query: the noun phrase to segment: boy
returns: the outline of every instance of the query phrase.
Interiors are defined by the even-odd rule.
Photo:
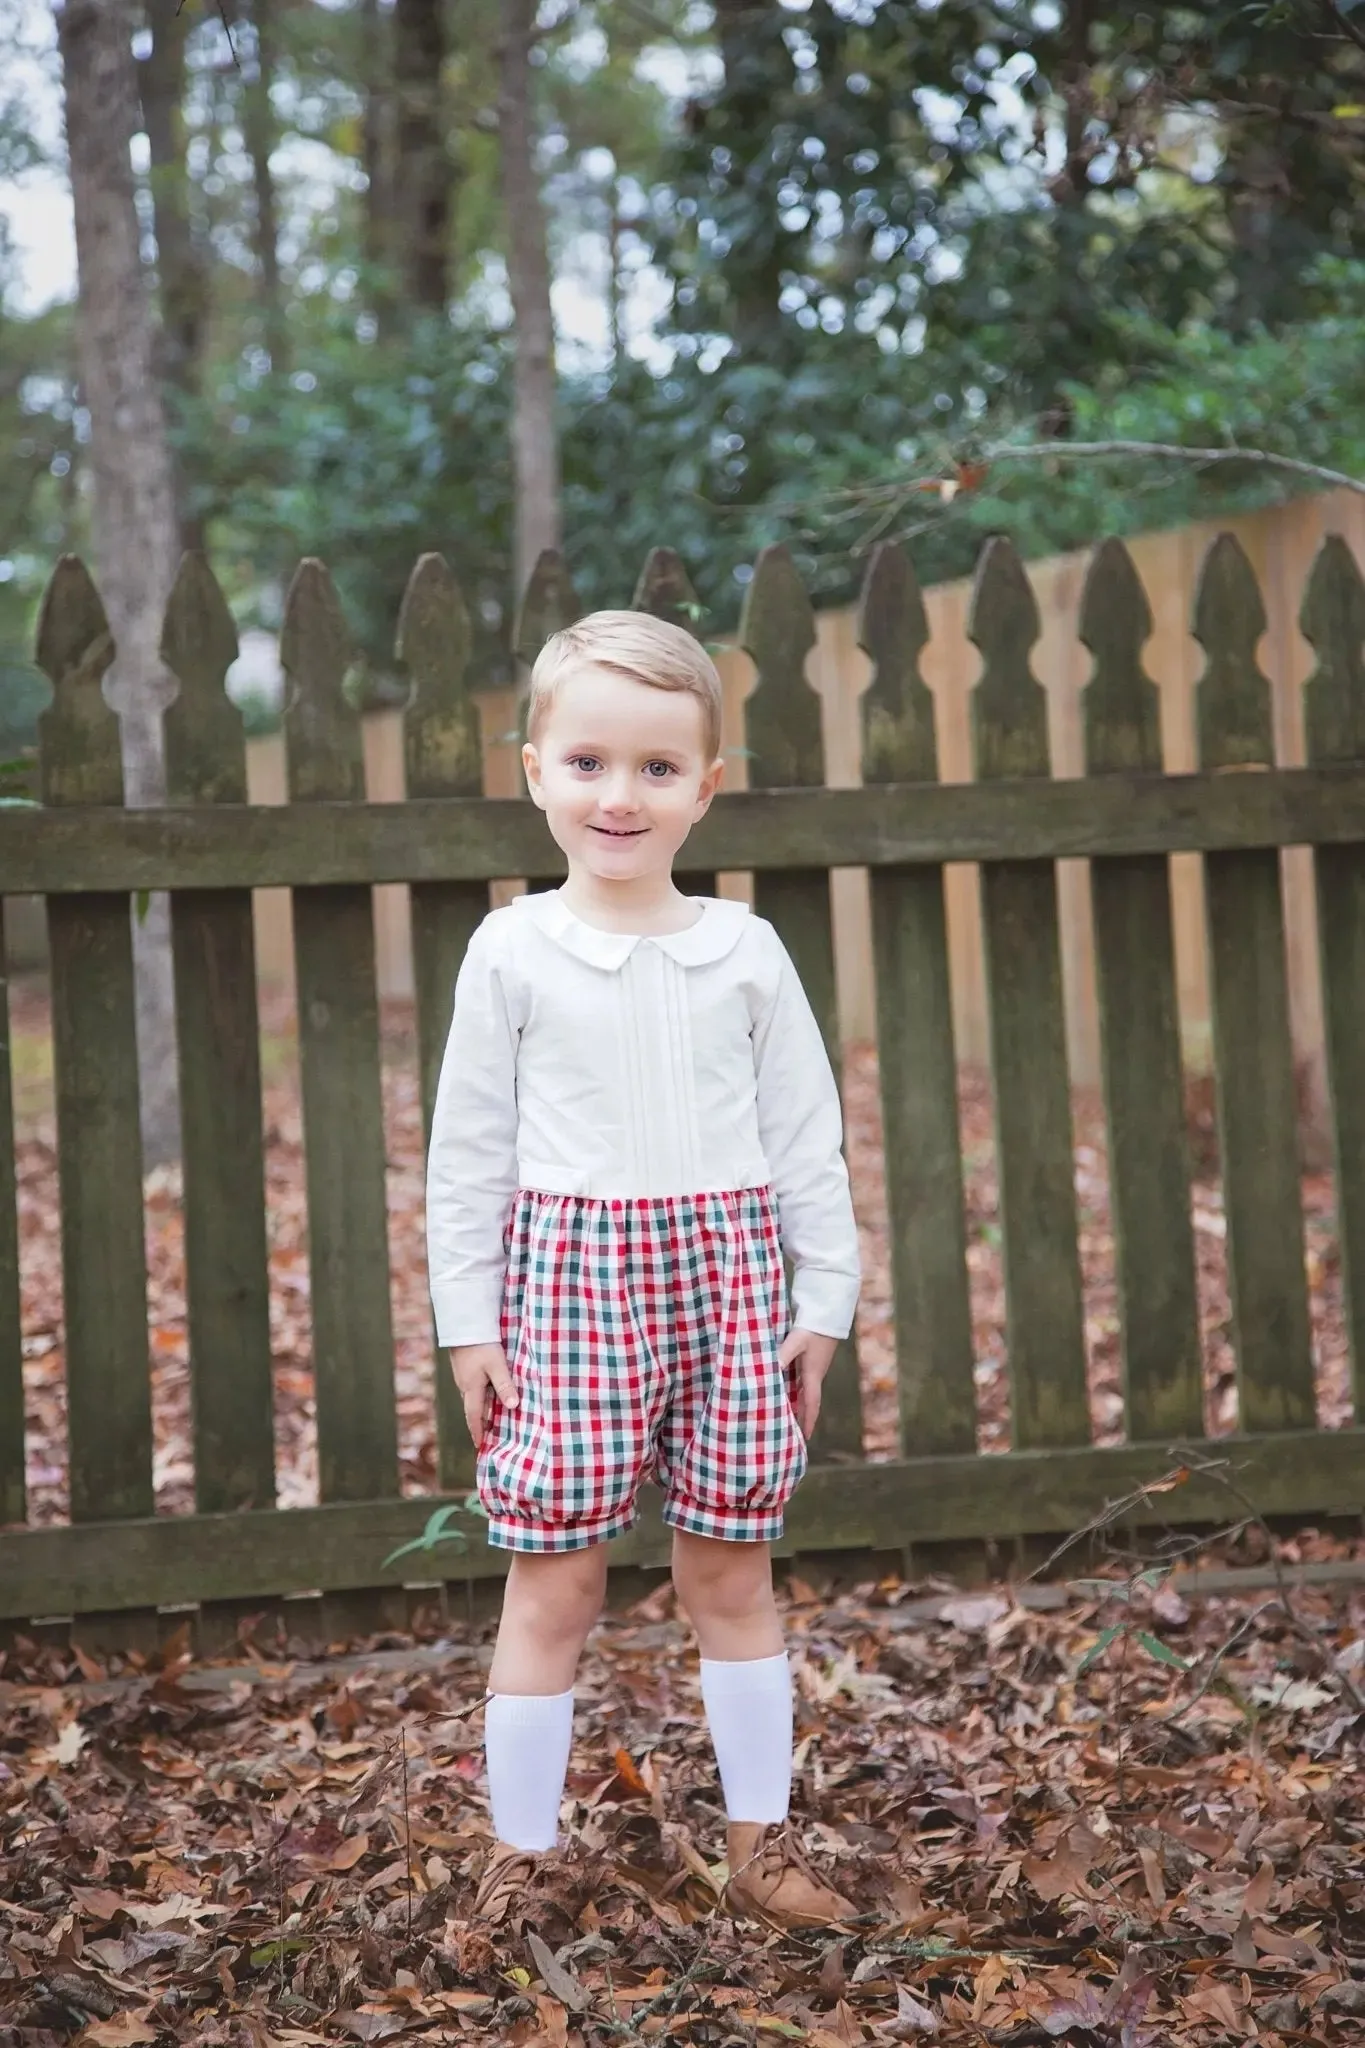
[[[791,962],[773,928],[737,902],[682,895],[672,864],[721,783],[721,685],[713,664],[689,633],[641,613],[602,611],[553,636],[534,665],[523,761],[530,789],[569,865],[566,884],[492,912],[476,932],[459,975],[428,1160],[427,1223],[433,1308],[479,1452],[478,1485],[492,1543],[512,1552],[486,1707],[486,1755],[495,1841],[475,1911],[499,1919],[555,1842],[570,1749],[574,1672],[606,1589],[606,1540],[632,1525],[642,1476],[660,1482],[673,1535],[672,1580],[700,1641],[702,1690],[728,1816],[729,1906],[781,1926],[828,1925],[855,1910],[808,1866],[787,1827],[792,1768],[793,1698],[767,1549],[800,1476],[835,1343],[850,1331],[859,1287],[858,1241],[841,1147],[841,1105],[819,1032]],[[793,1316],[787,1316],[783,1247],[794,1262]]]

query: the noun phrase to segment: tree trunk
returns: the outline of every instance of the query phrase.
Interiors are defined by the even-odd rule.
[[[625,292],[622,257],[623,213],[622,207],[623,181],[618,171],[613,169],[608,189],[608,326],[613,372],[618,373],[625,358]]]
[[[392,308],[394,177],[391,19],[381,0],[362,0],[361,20],[364,61],[364,106],[362,122],[362,150],[366,184],[363,242],[372,308],[381,320]]]
[[[278,256],[278,209],[271,157],[277,135],[271,96],[275,65],[274,0],[239,0],[238,20],[251,25],[251,48],[243,88],[243,136],[252,165],[254,201],[253,240],[264,341],[274,373],[287,370],[287,335]]]
[[[446,50],[443,0],[396,0],[393,23],[396,130],[395,226],[406,304],[413,309],[444,314],[449,294],[449,250],[453,175],[445,131],[443,78]]]
[[[513,442],[515,505],[515,581],[518,600],[542,550],[561,546],[560,464],[557,435],[554,340],[545,213],[535,165],[530,60],[536,18],[536,0],[503,0],[500,52],[499,131],[501,179],[509,286],[513,310]]]
[[[714,0],[715,31],[724,73],[723,83],[710,102],[725,105],[725,142],[744,137],[746,150],[766,148],[773,83],[773,53],[786,65],[781,43],[781,14],[766,0]],[[749,361],[770,362],[778,359],[785,339],[785,322],[780,310],[781,260],[774,230],[761,252],[751,250],[746,260],[726,265],[726,280],[731,309],[732,337],[740,355]]]
[[[161,711],[172,689],[157,648],[163,609],[176,566],[178,537],[172,464],[157,380],[156,333],[142,257],[129,151],[136,121],[136,76],[131,40],[138,20],[132,0],[65,0],[58,17],[79,279],[76,323],[84,402],[89,412],[95,556],[100,587],[117,650],[107,689],[121,722],[126,801],[139,807],[165,801]],[[144,1164],[148,1167],[178,1156],[178,1100],[167,904],[154,898],[148,916],[135,925]]]
[[[161,306],[160,361],[167,384],[185,400],[196,399],[201,389],[207,321],[208,272],[195,239],[190,211],[184,123],[186,17],[176,0],[146,0],[146,17],[151,33],[150,50],[137,67],[143,122],[147,133]],[[202,530],[187,508],[183,477],[175,473],[179,547],[202,546]]]

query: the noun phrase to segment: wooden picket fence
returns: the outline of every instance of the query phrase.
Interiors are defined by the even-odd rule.
[[[875,672],[863,706],[865,788],[825,788],[817,699],[803,672],[814,637],[812,609],[785,550],[765,551],[749,586],[740,636],[760,679],[746,706],[750,791],[720,798],[690,844],[688,886],[706,888],[717,870],[753,870],[756,905],[787,943],[838,1062],[829,870],[870,869],[902,1455],[866,1463],[852,1347],[835,1362],[814,1464],[790,1514],[789,1549],[805,1553],[1058,1536],[1167,1470],[1175,1447],[1203,1436],[1199,1325],[1177,1022],[1168,855],[1192,849],[1205,857],[1219,1115],[1242,1434],[1217,1446],[1267,1516],[1359,1516],[1365,1499],[1365,1430],[1316,1426],[1278,849],[1315,848],[1347,1322],[1357,1372],[1365,1337],[1365,581],[1341,540],[1324,544],[1306,589],[1301,622],[1318,660],[1306,694],[1310,766],[1275,769],[1267,681],[1256,665],[1262,603],[1247,556],[1224,535],[1206,559],[1192,628],[1207,657],[1199,695],[1200,772],[1162,774],[1155,687],[1141,668],[1151,615],[1126,549],[1110,540],[1094,554],[1078,627],[1095,665],[1085,697],[1087,775],[1051,777],[1042,688],[1029,669],[1039,620],[1026,573],[1008,542],[992,540],[979,563],[970,630],[984,663],[974,695],[975,783],[939,785],[932,700],[919,672],[925,610],[904,550],[884,546],[867,575],[860,635]],[[421,1095],[429,1117],[456,971],[496,878],[563,873],[540,812],[527,803],[483,797],[465,607],[448,566],[423,556],[403,601],[396,650],[411,675],[405,804],[364,802],[359,721],[343,696],[348,634],[327,570],[309,560],[293,580],[283,629],[289,805],[248,805],[241,722],[224,689],[237,643],[226,604],[202,558],[184,560],[167,611],[162,652],[181,687],[165,718],[170,808],[123,810],[117,724],[100,691],[113,650],[97,592],[79,560],[62,561],[45,598],[38,655],[55,691],[40,737],[40,809],[0,811],[0,893],[44,895],[50,924],[72,1523],[26,1529],[19,1275],[12,1155],[0,1162],[0,1525],[0,1618],[83,1615],[402,1587],[404,1575],[474,1581],[502,1569],[471,1523],[468,1548],[383,1568],[388,1552],[421,1532],[434,1501],[399,1496],[371,887],[411,885]],[[276,1509],[253,890],[293,890],[321,1505]],[[196,1513],[155,1515],[130,908],[142,891],[173,892]],[[1091,859],[1127,1408],[1124,1445],[1095,1447],[1088,1399],[1054,864]],[[980,862],[1007,1300],[1012,1450],[979,1455],[944,897],[945,864]],[[563,562],[547,556],[528,590],[517,641],[526,656],[579,609]],[[437,1373],[440,1491],[458,1500],[471,1483],[471,1455],[447,1372]],[[676,555],[654,552],[633,602],[686,622],[692,597]],[[1228,1519],[1222,1486],[1196,1472],[1182,1489],[1177,1519],[1195,1525]],[[616,1552],[637,1565],[664,1561],[665,1534],[653,1512]],[[0,1056],[0,1147],[13,1148],[8,1046]]]

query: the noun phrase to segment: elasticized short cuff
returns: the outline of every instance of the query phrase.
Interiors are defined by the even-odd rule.
[[[701,1537],[733,1542],[776,1542],[784,1535],[784,1511],[781,1506],[750,1510],[716,1510],[693,1504],[670,1499],[664,1504],[663,1517],[665,1524],[676,1530]]]
[[[527,1554],[551,1554],[573,1552],[607,1541],[633,1527],[638,1517],[638,1510],[632,1506],[600,1522],[553,1526],[533,1524],[527,1521],[490,1515],[487,1526],[487,1540],[490,1547]]]

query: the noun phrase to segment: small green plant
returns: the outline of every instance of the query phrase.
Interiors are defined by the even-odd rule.
[[[1076,1667],[1076,1676],[1083,1675],[1099,1661],[1115,1642],[1121,1639],[1132,1641],[1155,1660],[1183,1672],[1190,1668],[1187,1660],[1148,1630],[1136,1625],[1126,1614],[1122,1619],[1104,1626]],[[1140,1595],[1157,1591],[1169,1575],[1169,1567],[1162,1566],[1141,1571],[1125,1583],[1106,1579],[1076,1581],[1077,1586],[1093,1589],[1099,1597],[1129,1605]]]
[[[461,1550],[468,1549],[469,1533],[457,1523],[457,1518],[471,1515],[487,1520],[486,1512],[475,1493],[470,1493],[462,1501],[444,1504],[434,1510],[428,1518],[421,1535],[393,1550],[382,1562],[385,1569],[406,1556],[431,1553],[443,1544],[452,1544]]]
[[[35,807],[36,801],[29,793],[35,770],[35,761],[31,751],[20,756],[0,761],[0,808]]]

